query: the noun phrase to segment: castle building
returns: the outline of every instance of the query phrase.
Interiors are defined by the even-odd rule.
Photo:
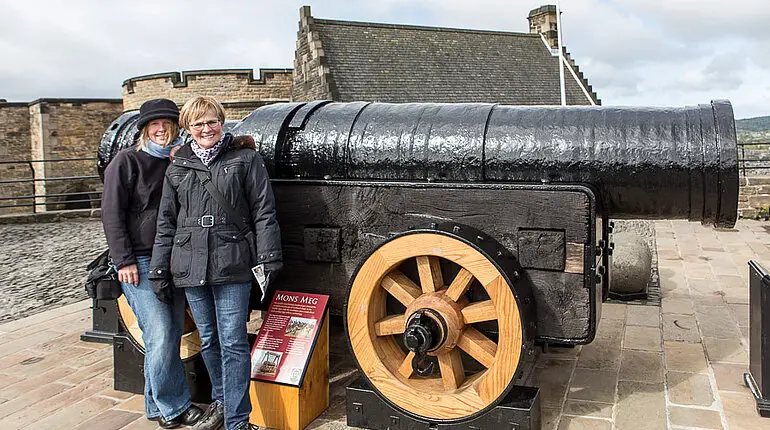
[[[57,178],[96,175],[95,161],[91,160],[34,162],[28,161],[94,157],[101,136],[111,122],[123,112],[137,109],[144,101],[161,97],[169,98],[181,106],[192,95],[213,95],[223,103],[228,119],[238,120],[257,108],[269,103],[311,100],[401,102],[482,102],[525,105],[560,104],[556,6],[546,5],[528,12],[529,33],[475,30],[320,19],[313,17],[309,6],[301,7],[293,69],[259,68],[257,75],[250,69],[231,69],[167,72],[129,78],[123,81],[123,99],[42,99],[27,103],[9,103],[0,98],[0,154],[4,160],[21,162],[0,164],[0,197],[13,199],[0,201],[0,214],[33,211],[32,201],[38,202],[35,211],[78,207],[71,201],[99,195],[99,179],[61,181]],[[602,102],[565,48],[566,102],[571,105],[594,105]]]

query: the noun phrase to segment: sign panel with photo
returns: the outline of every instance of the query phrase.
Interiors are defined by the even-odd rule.
[[[276,291],[261,327],[251,353],[251,379],[279,383],[300,387],[326,311],[328,296],[308,293]]]

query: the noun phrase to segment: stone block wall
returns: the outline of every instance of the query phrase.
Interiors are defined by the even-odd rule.
[[[753,218],[757,216],[763,216],[766,214],[770,215],[770,176],[740,176],[739,209],[739,215],[745,218]]]
[[[6,162],[15,161],[26,161],[31,159],[29,109],[27,103],[6,103],[0,102],[0,161]],[[0,181],[13,180],[28,180],[33,178],[32,170],[28,164],[0,164]],[[21,183],[0,183],[0,197],[4,198],[30,196],[33,194],[33,185],[30,181]],[[17,207],[15,208],[0,208],[0,214],[31,212],[31,207]],[[32,203],[32,199],[15,199],[13,200],[0,200],[0,206]]]
[[[94,158],[101,137],[111,122],[122,113],[122,99],[41,99],[28,103],[0,104],[0,151],[5,155],[2,160],[48,160],[82,158]],[[23,179],[37,179],[35,183],[0,184],[0,196],[6,197],[39,195],[50,195],[34,199],[39,205],[34,209],[38,212],[51,210],[98,207],[98,202],[90,203],[86,202],[76,203],[72,200],[84,200],[101,191],[101,183],[98,178],[58,181],[51,178],[86,176],[97,176],[95,159],[74,161],[46,162],[38,161],[31,163],[32,170],[26,165],[0,165],[0,180]],[[30,207],[0,208],[0,215],[15,213],[32,213],[34,208]],[[18,199],[5,204],[32,203],[32,199],[24,200]],[[79,193],[72,196],[51,196],[51,194]]]
[[[334,100],[333,92],[329,69],[319,34],[313,30],[313,19],[310,6],[303,6],[300,10],[300,21],[295,52],[293,85],[292,94],[294,101]]]
[[[182,106],[186,100],[196,95],[210,95],[216,97],[225,107],[227,119],[239,120],[258,107],[270,103],[291,101],[292,69],[259,69],[259,77],[255,79],[253,69],[229,69],[222,70],[188,71],[164,73],[131,78],[123,82],[123,98],[124,110],[138,109],[144,101],[157,98],[167,98]]]

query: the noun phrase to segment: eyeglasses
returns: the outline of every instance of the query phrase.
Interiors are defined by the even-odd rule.
[[[210,121],[195,122],[197,123],[190,124],[190,128],[197,131],[203,130],[205,126],[207,126],[212,129],[216,128],[220,125],[220,121],[218,120],[208,120]]]

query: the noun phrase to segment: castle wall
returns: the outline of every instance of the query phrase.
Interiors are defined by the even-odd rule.
[[[30,126],[29,109],[26,103],[0,103],[0,161],[23,161],[31,159],[30,136]],[[28,164],[0,164],[0,181],[13,180],[32,179],[32,172]],[[33,187],[31,183],[18,183],[4,184],[0,183],[0,197],[19,197],[32,195]],[[31,212],[31,207],[21,207],[19,208],[0,208],[0,214]],[[32,203],[32,200],[16,199],[14,200],[0,200],[0,206],[13,205],[28,203]]]
[[[31,143],[32,153],[43,159],[95,158],[98,145],[105,130],[122,112],[122,103],[121,99],[103,100],[58,100],[54,99],[31,102],[30,111],[33,125]],[[98,191],[102,188],[99,178],[91,179],[60,181],[44,181],[36,183],[41,194],[85,193],[78,195],[49,197],[44,208],[48,210],[65,209],[64,205],[52,205],[51,202],[61,202],[88,199],[88,191]],[[35,173],[37,178],[51,178],[81,176],[97,176],[96,163],[93,159],[76,161],[37,163]],[[99,203],[74,202],[65,208],[87,208]]]
[[[138,109],[144,101],[157,98],[167,98],[182,106],[187,99],[197,95],[208,95],[216,97],[224,105],[227,119],[239,120],[258,107],[270,103],[291,101],[292,69],[259,69],[259,78],[255,78],[252,69],[229,69],[223,70],[189,71],[164,73],[132,78],[123,82],[123,96],[124,110]]]

